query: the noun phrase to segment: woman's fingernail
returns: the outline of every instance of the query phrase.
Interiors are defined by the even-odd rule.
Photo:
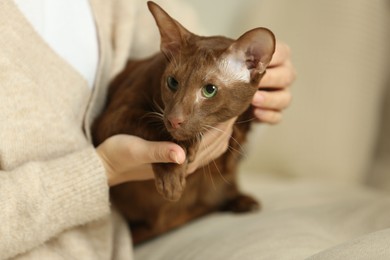
[[[176,164],[180,164],[180,162],[179,162],[177,154],[173,151],[172,150],[169,154],[170,158],[172,161],[178,163]]]

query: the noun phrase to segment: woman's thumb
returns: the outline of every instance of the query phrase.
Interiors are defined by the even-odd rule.
[[[185,160],[185,153],[183,149],[183,148],[176,144],[167,142],[149,142],[149,146],[150,148],[148,153],[149,157],[151,163],[160,163],[158,162],[167,163],[173,163],[182,164]]]

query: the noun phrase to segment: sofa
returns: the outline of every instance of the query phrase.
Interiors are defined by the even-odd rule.
[[[257,124],[251,133],[239,174],[241,189],[260,199],[263,209],[257,213],[239,214],[217,212],[192,222],[183,227],[135,248],[135,259],[171,260],[200,259],[224,260],[229,259],[379,259],[390,259],[390,44],[390,0],[298,0],[294,1],[284,0],[240,1],[234,4],[223,1],[183,1],[194,10],[205,33],[222,33],[235,38],[251,27],[264,26],[270,28],[280,40],[288,43],[292,50],[292,59],[297,71],[297,78],[292,87],[293,101],[289,109],[285,111],[282,123],[272,126]],[[219,11],[220,5],[224,5],[224,12]]]

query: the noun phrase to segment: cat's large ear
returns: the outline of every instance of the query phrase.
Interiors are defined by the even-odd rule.
[[[265,28],[255,28],[245,33],[241,36],[230,46],[228,50],[230,54],[237,60],[244,62],[247,68],[250,72],[251,80],[257,81],[257,78],[263,74],[271,61],[273,54],[275,50],[275,37],[273,33],[269,30]]]
[[[151,1],[147,1],[148,7],[154,18],[160,32],[161,38],[161,42],[160,47],[162,52],[166,55],[168,59],[179,52],[182,45],[192,34],[186,29],[178,22],[170,16],[158,5]]]

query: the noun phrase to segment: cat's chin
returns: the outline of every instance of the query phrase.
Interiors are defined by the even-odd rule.
[[[177,128],[173,128],[170,124],[165,122],[165,125],[166,129],[173,139],[180,142],[187,141],[193,139],[196,134],[193,133],[193,131],[188,131],[188,128],[184,126]]]
[[[174,131],[170,132],[171,136],[177,141],[185,141],[189,140],[193,138],[193,135],[189,135],[184,133],[180,133],[179,131]]]
[[[174,140],[183,142],[184,141],[190,140],[194,138],[194,134],[188,132],[183,129],[175,129],[169,128],[167,129],[170,134],[173,138]]]

